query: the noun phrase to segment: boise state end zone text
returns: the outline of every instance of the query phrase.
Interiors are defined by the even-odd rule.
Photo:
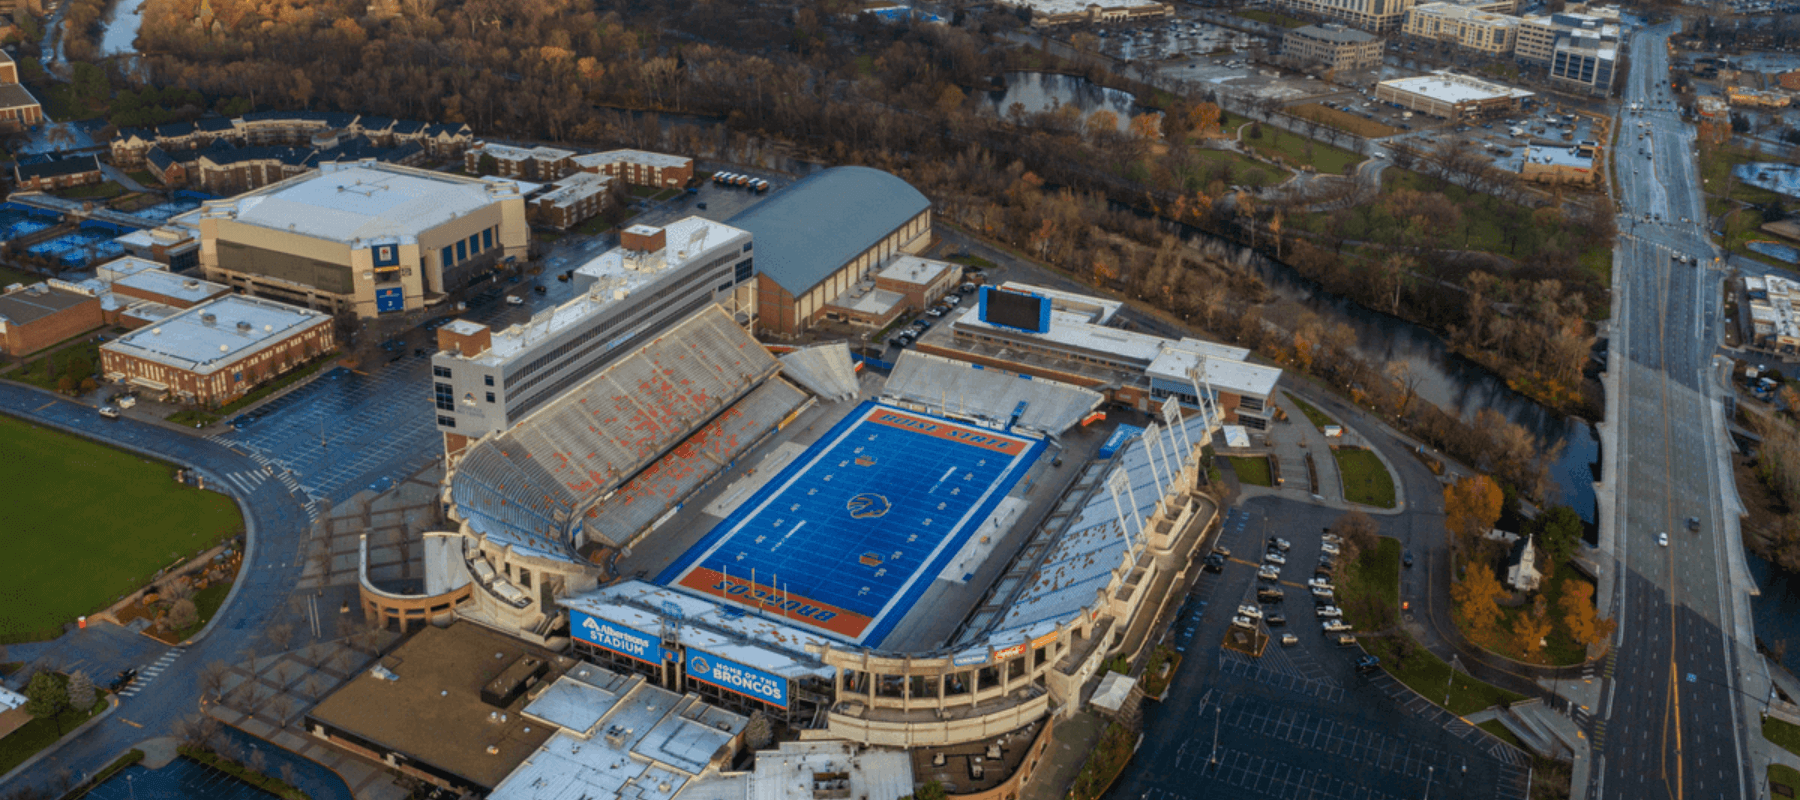
[[[868,418],[870,422],[911,430],[921,433],[1010,455],[1015,455],[1025,451],[1030,444],[1016,438],[993,436],[959,426],[946,424],[896,411],[881,411]]]

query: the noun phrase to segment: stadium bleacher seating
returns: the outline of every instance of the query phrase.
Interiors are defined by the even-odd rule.
[[[806,394],[781,379],[766,382],[630,480],[608,499],[591,507],[584,515],[582,523],[589,539],[621,546],[718,472],[806,400]]]
[[[900,356],[883,390],[883,396],[897,401],[928,407],[950,416],[970,417],[1006,424],[1022,402],[1027,405],[1016,423],[1021,427],[1050,434],[1059,434],[1077,424],[1086,415],[1100,406],[1105,397],[1092,390],[1051,380],[1028,380],[1009,373],[979,368],[971,364],[909,350]]]
[[[1004,631],[1025,629],[1047,620],[1061,620],[1095,602],[1096,592],[1107,587],[1112,572],[1125,562],[1128,548],[1143,535],[1135,526],[1122,525],[1112,497],[1103,480],[1097,482],[1083,507],[1072,518],[1017,599],[1010,604],[994,635]],[[1158,495],[1150,450],[1141,436],[1128,444],[1117,457],[1116,466],[1094,465],[1089,469],[1104,470],[1124,469],[1129,476],[1131,487],[1129,498],[1122,494],[1121,501],[1135,500],[1139,520],[1148,520],[1154,513]],[[1189,435],[1197,441],[1204,437],[1205,423],[1200,417],[1188,419]]]
[[[451,494],[459,515],[477,532],[531,552],[572,561],[578,561],[567,536],[574,513],[584,503],[611,490],[775,374],[779,366],[772,355],[715,305],[680,323],[630,355],[621,358],[508,431],[479,442],[460,459],[451,478]]]

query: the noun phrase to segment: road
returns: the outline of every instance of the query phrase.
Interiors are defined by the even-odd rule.
[[[41,656],[66,661],[93,655],[91,673],[103,682],[112,676],[102,668],[135,665],[160,668],[149,684],[123,700],[112,716],[70,740],[26,773],[0,786],[0,795],[26,788],[49,788],[63,769],[75,775],[90,774],[141,740],[170,733],[176,720],[198,713],[199,690],[193,677],[211,661],[237,662],[246,648],[269,649],[260,634],[271,623],[299,616],[288,610],[287,599],[302,569],[301,549],[310,525],[306,497],[279,480],[258,481],[249,492],[224,476],[262,472],[262,464],[237,450],[157,425],[126,419],[106,421],[91,408],[16,384],[0,383],[0,411],[31,421],[76,432],[104,432],[103,440],[178,463],[197,465],[212,484],[225,486],[246,512],[252,543],[236,588],[205,636],[185,647],[153,647],[139,664],[106,664],[107,633],[91,630],[65,636],[44,646],[42,653],[32,652],[29,645],[13,646],[14,654],[35,659]],[[142,637],[126,636],[133,647]]]
[[[1610,500],[1602,543],[1619,561],[1611,587],[1615,618],[1619,621],[1617,666],[1597,713],[1595,793],[1604,799],[1753,797],[1762,783],[1747,750],[1760,704],[1744,685],[1739,671],[1761,669],[1753,650],[1746,598],[1733,581],[1737,524],[1727,504],[1736,493],[1726,481],[1719,409],[1709,372],[1720,330],[1721,273],[1711,268],[1714,252],[1697,220],[1704,218],[1704,199],[1694,151],[1694,130],[1680,119],[1673,96],[1660,84],[1669,77],[1666,40],[1674,25],[1643,30],[1631,40],[1631,66],[1616,153],[1621,221],[1615,257],[1619,276],[1612,348],[1616,384],[1608,394],[1608,422],[1614,427],[1613,452],[1607,453]],[[1694,256],[1699,265],[1678,264],[1676,257]],[[1699,518],[1698,532],[1688,530],[1689,517]],[[1630,112],[1629,105],[1642,102],[1646,110]]]

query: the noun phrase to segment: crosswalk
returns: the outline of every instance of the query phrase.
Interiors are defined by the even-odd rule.
[[[167,651],[155,662],[148,666],[140,668],[135,680],[127,687],[119,692],[119,697],[128,698],[135,696],[149,686],[157,677],[185,652],[185,647],[174,647]]]

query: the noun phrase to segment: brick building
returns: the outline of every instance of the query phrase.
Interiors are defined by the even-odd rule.
[[[241,295],[228,295],[187,309],[101,346],[102,368],[107,379],[158,392],[177,400],[215,407],[241,397],[259,385],[336,348],[332,317],[326,313]]]
[[[50,191],[104,182],[104,176],[96,156],[89,155],[29,163],[18,163],[14,168],[15,188],[22,190]]]
[[[573,151],[542,146],[529,148],[487,143],[478,143],[464,153],[465,171],[471,174],[543,182],[556,181],[576,171],[572,159],[577,155]]]
[[[410,144],[419,146],[430,157],[439,158],[457,155],[474,142],[472,129],[461,123],[431,123],[374,116],[317,112],[268,111],[247,113],[237,118],[207,118],[191,123],[174,123],[157,127],[120,129],[110,144],[113,164],[128,170],[143,166],[152,149],[160,148],[180,159],[174,152],[207,147],[217,143],[250,147],[263,146],[313,147],[313,138],[322,133],[334,133],[342,139],[365,137],[379,147],[396,148]]]
[[[19,130],[41,123],[43,119],[41,106],[34,96],[20,84],[17,65],[8,53],[0,52],[0,129]]]
[[[528,202],[529,215],[534,223],[562,229],[571,228],[603,212],[613,204],[613,186],[618,180],[613,177],[582,172],[578,172],[559,180],[547,190],[531,196]]]
[[[637,150],[615,150],[599,153],[576,155],[571,160],[572,164],[581,171],[616,177],[631,185],[667,188],[682,188],[692,181],[694,173],[693,159],[687,157]]]
[[[29,354],[97,328],[104,323],[101,299],[93,292],[83,287],[61,281],[54,280],[10,290],[0,296],[0,345],[6,354],[15,356]]]
[[[922,251],[931,241],[931,202],[903,180],[888,173],[867,167],[837,167],[813,174],[732,218],[727,224],[751,232],[757,258],[759,327],[782,335],[805,331],[843,296],[848,296],[890,257]]]

